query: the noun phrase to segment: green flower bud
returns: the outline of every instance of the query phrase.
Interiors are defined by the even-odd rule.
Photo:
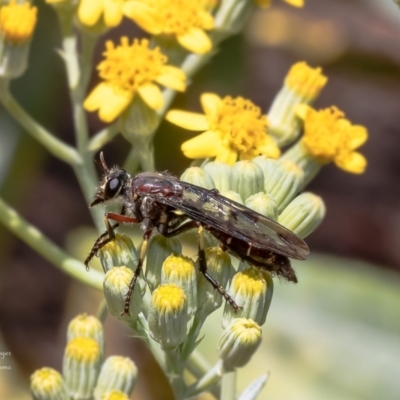
[[[182,246],[178,238],[175,237],[171,238],[167,238],[162,235],[154,235],[150,241],[148,246],[146,266],[145,273],[146,280],[151,292],[153,291],[161,284],[161,269],[164,262],[166,258],[172,254],[180,254],[182,251]]]
[[[130,397],[137,379],[137,368],[133,361],[127,357],[117,356],[112,356],[107,358],[101,368],[101,369],[94,392],[94,400],[102,400],[104,395],[110,392],[120,392]]]
[[[130,316],[123,314],[126,296],[129,289],[129,285],[133,277],[134,273],[128,267],[115,267],[106,273],[103,285],[104,289],[104,293],[110,313],[119,320],[128,321],[134,321],[141,311],[142,305],[142,295],[138,283],[135,287],[132,293],[129,310]]]
[[[149,138],[158,127],[160,122],[160,118],[155,110],[151,109],[141,98],[140,96],[135,96],[133,100],[127,108],[122,114],[119,120],[119,124],[122,135],[131,143],[135,144],[144,140],[148,140]]]
[[[161,276],[161,282],[163,285],[168,284],[172,284],[181,287],[186,295],[188,316],[191,317],[195,312],[197,308],[197,283],[196,270],[193,262],[190,258],[180,255],[179,256],[171,255],[165,259],[162,267]]]
[[[218,348],[219,356],[223,361],[225,369],[229,371],[247,364],[252,356],[254,354],[261,342],[261,329],[259,325],[251,319],[241,318],[235,318],[223,332],[219,342]]]
[[[211,175],[215,184],[215,188],[221,191],[229,190],[229,185],[231,169],[230,165],[219,161],[214,161],[206,164],[203,168],[206,171]]]
[[[247,160],[243,160],[235,163],[231,168],[230,181],[230,189],[240,194],[241,198],[245,200],[252,195],[259,192],[263,191],[264,181],[264,177],[262,169],[258,165],[251,161]]]
[[[225,190],[220,192],[220,194],[225,197],[238,203],[244,205],[243,200],[240,194],[234,191],[230,190]]]
[[[135,247],[131,239],[126,235],[117,233],[114,240],[111,241],[101,248],[99,252],[99,257],[105,273],[106,273],[114,267],[121,266],[125,266],[129,268],[134,271],[136,269],[138,257]]]
[[[237,272],[233,278],[230,289],[230,294],[233,299],[242,309],[235,313],[235,312],[229,304],[225,304],[222,326],[226,328],[232,320],[238,317],[252,319],[261,326],[265,323],[267,313],[272,299],[273,289],[273,282],[269,273],[256,267],[251,266],[240,272]]]
[[[301,140],[290,148],[281,156],[280,161],[289,161],[296,164],[298,166],[303,170],[304,175],[302,183],[299,188],[299,191],[309,184],[312,180],[319,172],[326,163],[327,162],[319,160],[312,155],[306,148]]]
[[[205,170],[199,167],[190,167],[185,170],[180,179],[183,181],[202,187],[206,189],[211,189],[215,188],[215,184],[210,174]]]
[[[118,391],[112,391],[105,394],[101,397],[101,400],[129,400],[129,398],[125,393]],[[97,400],[96,398],[95,400]]]
[[[299,192],[303,182],[304,174],[302,170],[297,165],[290,161],[274,160],[261,156],[254,159],[253,161],[261,167],[264,173],[264,191],[275,199],[278,209],[280,213]]]
[[[6,4],[2,3],[1,9],[0,28],[0,78],[11,79],[20,77],[28,67],[28,60],[30,47],[30,43],[37,21],[37,8],[32,6],[29,2],[15,2],[17,1]]]
[[[321,68],[311,68],[304,62],[300,62],[293,65],[287,75],[283,86],[275,98],[268,113],[269,127],[269,132],[281,147],[291,143],[297,139],[300,133],[301,127],[301,122],[297,117],[295,113],[295,109],[298,104],[312,104],[328,80],[322,73]]]
[[[85,313],[77,316],[71,320],[68,326],[67,331],[67,342],[68,342],[77,337],[85,337],[93,339],[98,343],[101,350],[102,354],[104,353],[104,337],[103,328],[101,322],[94,316],[88,315]]]
[[[63,362],[63,374],[69,394],[72,399],[80,399],[84,400],[92,398],[100,367],[101,359],[101,350],[99,345],[94,339],[81,337],[79,338],[75,338],[68,342],[65,350]]]
[[[320,224],[324,218],[326,213],[326,208],[322,198],[309,192],[304,192],[294,199],[283,211],[278,218],[278,222],[298,235],[299,237],[304,238],[313,232]]]
[[[148,320],[149,328],[154,339],[164,347],[175,347],[179,345],[186,339],[187,331],[188,316],[186,296],[182,288],[175,285],[169,284],[159,286],[152,294],[148,316]]]
[[[205,250],[207,265],[207,272],[216,280],[220,283],[222,287],[226,287],[232,276],[234,271],[231,264],[230,256],[219,247],[212,247]],[[215,289],[210,284],[201,273],[198,277],[198,311],[202,314],[204,318],[206,317],[221,306],[223,299],[219,292]]]
[[[259,192],[249,197],[245,202],[245,206],[273,220],[277,220],[278,216],[278,212],[276,202],[274,198],[270,195],[263,192]]]
[[[44,368],[37,370],[32,374],[30,378],[30,382],[31,392],[34,400],[69,400],[69,396],[64,380],[59,372],[51,368]]]

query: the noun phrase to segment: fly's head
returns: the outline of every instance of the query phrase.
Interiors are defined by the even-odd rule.
[[[104,174],[97,191],[95,195],[95,199],[91,202],[90,207],[106,202],[110,200],[114,200],[123,199],[126,195],[126,190],[129,185],[131,178],[129,174],[123,169],[118,167],[108,168],[105,162],[103,153],[100,154],[100,161],[95,160],[102,170],[103,170]]]

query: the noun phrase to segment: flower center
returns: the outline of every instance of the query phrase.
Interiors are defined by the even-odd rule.
[[[342,153],[350,151],[351,135],[351,125],[349,121],[344,118],[344,113],[335,107],[331,107],[317,112],[313,110],[307,114],[305,121],[305,129],[303,141],[309,152],[317,158],[328,162],[333,160]]]
[[[9,4],[1,7],[0,12],[0,32],[6,39],[15,44],[21,44],[29,40],[31,37],[37,21],[37,8],[32,6],[27,2],[23,4],[18,4],[13,0]]]
[[[178,35],[186,34],[191,28],[209,29],[205,15],[204,5],[202,1],[174,0],[140,0],[150,6],[153,11],[158,23],[161,28],[162,33]]]
[[[228,96],[223,98],[216,112],[211,115],[207,115],[211,130],[220,132],[224,142],[240,152],[246,152],[253,148],[256,148],[263,143],[267,130],[267,117],[261,113],[261,109],[248,100],[241,97],[233,98]]]
[[[98,66],[99,76],[107,82],[111,83],[117,88],[133,92],[143,85],[154,81],[162,72],[162,67],[167,61],[167,57],[161,53],[159,48],[150,49],[148,40],[144,39],[140,40],[134,39],[133,43],[130,45],[127,37],[121,37],[121,45],[116,46],[110,41],[106,41],[106,50],[104,53],[105,58]]]

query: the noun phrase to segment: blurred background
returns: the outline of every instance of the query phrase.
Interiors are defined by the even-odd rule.
[[[200,111],[199,95],[206,90],[225,95],[248,97],[266,112],[292,63],[305,60],[312,66],[321,66],[330,80],[315,104],[317,109],[337,105],[353,123],[367,126],[370,140],[360,150],[368,160],[367,172],[360,176],[347,174],[332,165],[326,166],[307,189],[323,197],[327,207],[327,216],[321,227],[306,240],[313,252],[308,262],[295,263],[300,282],[296,286],[276,283],[274,297],[263,332],[262,347],[247,366],[239,371],[238,388],[242,389],[264,371],[272,373],[261,398],[276,399],[369,399],[400,399],[400,105],[400,8],[391,0],[306,0],[304,9],[296,9],[279,0],[274,0],[271,8],[257,11],[250,20],[245,32],[224,42],[218,55],[196,77],[186,93],[178,96],[172,107]],[[28,400],[29,375],[36,369],[46,365],[61,370],[66,325],[73,316],[81,312],[95,313],[102,294],[72,280],[55,268],[0,226],[0,351],[10,351],[12,356],[0,360],[0,365],[11,365],[13,370],[0,370],[0,399],[5,400]],[[83,259],[92,244],[83,228],[92,226],[85,201],[70,168],[51,156],[0,108],[0,195],[27,219],[60,246],[77,252],[76,243],[81,242],[79,257]],[[26,110],[42,124],[68,143],[74,144],[70,105],[65,83],[63,65],[57,53],[60,35],[55,14],[51,8],[39,1],[39,20],[31,50],[30,67],[23,77],[12,83],[12,92]],[[130,338],[128,329],[109,316],[105,322],[107,353],[131,356],[139,366],[139,381],[133,395],[134,399],[168,399],[168,389],[151,356],[139,340]],[[190,164],[179,151],[180,144],[189,137],[188,133],[167,123],[162,123],[155,140],[157,170],[169,170],[178,175]],[[218,313],[214,313],[205,329],[206,336],[200,347],[211,361],[217,361],[216,344],[221,332]],[[127,153],[124,138],[118,137],[104,149],[108,163],[122,163]],[[143,34],[129,21],[105,37],[117,40],[123,34],[136,37]],[[102,127],[96,115],[90,115],[91,132],[95,132]],[[100,59],[105,40],[100,40],[96,53],[96,62]]]

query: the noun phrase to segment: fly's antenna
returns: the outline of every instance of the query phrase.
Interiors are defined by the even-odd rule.
[[[99,160],[95,160],[96,164],[106,173],[108,173],[110,172],[108,167],[105,161],[104,157],[104,153],[102,151],[100,154],[100,162]]]

